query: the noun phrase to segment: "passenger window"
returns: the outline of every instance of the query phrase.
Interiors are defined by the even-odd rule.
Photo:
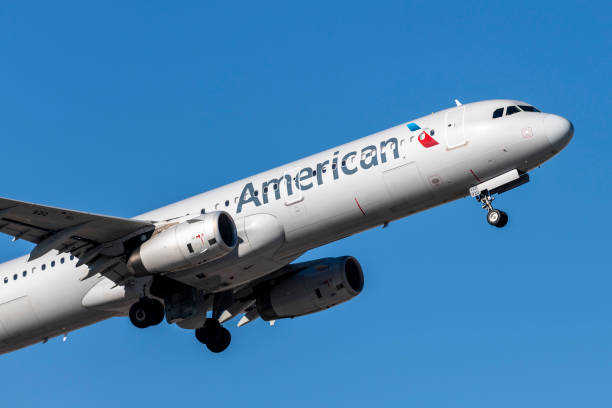
[[[65,261],[63,257],[60,259],[60,263],[63,264],[64,264],[64,260]]]
[[[74,260],[74,255],[71,255],[70,258],[71,261]]]
[[[523,105],[519,105],[519,108],[524,111],[529,112],[540,112],[539,110],[532,106]]]
[[[17,280],[18,276],[19,275],[15,274],[13,276],[13,280]]]
[[[7,284],[8,282],[8,277],[5,277],[4,279],[4,283]]]
[[[41,269],[44,271],[46,268],[46,264],[42,264]]]
[[[27,271],[23,271],[22,274],[23,277],[26,277],[27,273]]]
[[[55,261],[52,261],[51,263],[51,267],[54,267],[55,265]]]
[[[506,110],[506,114],[507,116],[516,113],[520,112],[520,110],[515,106],[508,106]]]
[[[497,108],[493,113],[493,118],[498,118],[503,116],[503,112],[504,108]]]

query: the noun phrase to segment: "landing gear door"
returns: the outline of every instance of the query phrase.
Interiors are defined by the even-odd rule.
[[[446,112],[445,117],[446,145],[448,150],[457,148],[463,146],[467,143],[464,131],[464,115],[465,107],[461,106]]]

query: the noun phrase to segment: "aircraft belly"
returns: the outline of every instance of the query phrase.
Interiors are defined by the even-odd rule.
[[[2,326],[4,333],[4,337],[3,341],[8,344],[28,336],[30,334],[41,330],[41,323],[33,307],[29,296],[24,295],[0,304],[0,326]]]

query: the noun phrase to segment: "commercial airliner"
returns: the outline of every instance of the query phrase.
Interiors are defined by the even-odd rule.
[[[486,221],[499,229],[508,223],[508,214],[493,207],[493,197],[530,181],[527,173],[560,152],[574,136],[573,124],[561,116],[544,113],[528,103],[514,100],[490,100],[462,105],[458,100],[456,106],[400,125],[129,219],[95,214],[0,198],[0,232],[36,244],[31,253],[0,265],[0,354],[47,340],[115,316],[128,316],[135,327],[143,329],[166,321],[195,332],[195,338],[215,354],[228,348],[232,337],[223,324],[238,316],[238,328],[259,318],[269,322],[319,312],[355,297],[364,288],[364,274],[356,257],[346,256],[294,263],[305,251],[465,196],[473,196],[486,212]]]

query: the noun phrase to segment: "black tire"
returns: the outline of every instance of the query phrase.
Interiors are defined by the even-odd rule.
[[[219,353],[225,350],[229,345],[231,341],[231,334],[225,327],[220,327],[214,330],[208,341],[206,345],[209,350],[214,353]]]
[[[499,228],[501,228],[507,225],[509,219],[507,213],[503,211],[501,211],[501,217],[500,221],[497,226]]]
[[[498,227],[502,219],[502,212],[499,210],[493,209],[487,213],[487,221],[490,225]]]
[[[129,318],[133,325],[139,328],[143,329],[149,327],[152,317],[152,311],[150,305],[144,299],[137,302],[131,306],[129,313]]]
[[[207,344],[208,340],[213,336],[213,333],[221,327],[219,323],[216,319],[208,318],[202,327],[195,330],[195,335],[198,341],[203,344]]]
[[[198,341],[203,344],[206,345],[209,337],[209,332],[210,331],[203,327],[195,330],[195,336]]]
[[[153,299],[149,299],[152,312],[152,318],[150,324],[150,326],[152,326],[160,324],[163,320],[165,316],[165,311],[164,306],[159,300]]]

